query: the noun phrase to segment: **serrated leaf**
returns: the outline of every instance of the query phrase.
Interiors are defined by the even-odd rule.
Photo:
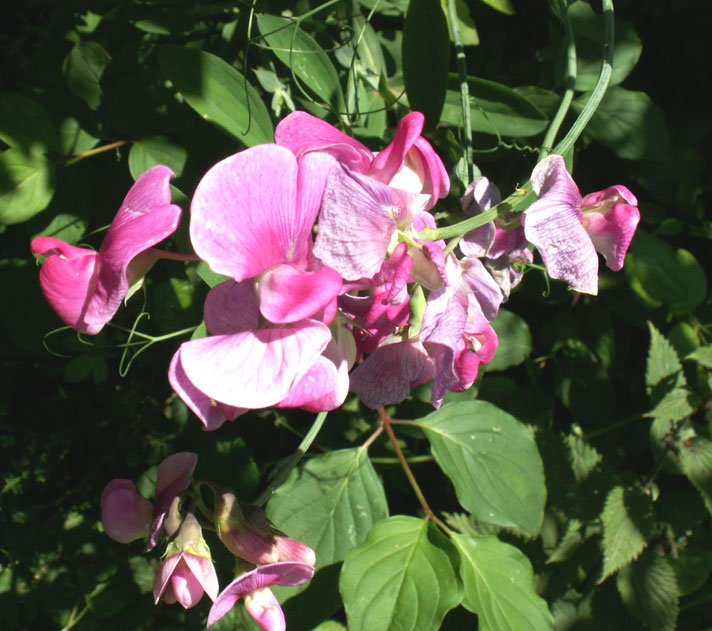
[[[205,120],[215,125],[246,146],[272,142],[274,133],[273,125],[266,107],[256,90],[237,70],[218,57],[202,50],[171,45],[166,45],[158,49],[158,60],[161,70],[183,96],[188,104]]]
[[[701,494],[708,511],[712,514],[712,442],[701,436],[696,436],[681,443],[679,453],[681,466],[684,473]]]
[[[81,99],[92,109],[96,110],[101,103],[103,92],[100,81],[103,73],[111,59],[106,50],[96,42],[86,42],[80,41],[74,46],[65,60],[63,69],[68,89]]]
[[[569,451],[569,461],[577,482],[581,482],[585,480],[597,466],[602,459],[602,457],[595,448],[590,445],[581,437],[573,434],[566,435],[566,441]]]
[[[497,353],[491,363],[486,366],[488,371],[502,370],[522,363],[530,353],[532,349],[532,339],[528,324],[523,318],[507,310],[501,309],[492,324],[499,341]]]
[[[658,556],[654,551],[650,550],[642,554],[639,559],[621,570],[617,576],[617,586],[623,601],[633,615],[652,631],[675,631],[679,605],[679,596],[675,573],[666,558]]]
[[[45,209],[49,204],[54,194],[55,168],[43,155],[32,153],[28,155],[22,148],[9,148],[0,154],[0,225],[8,225],[25,221]]]
[[[565,532],[559,541],[556,547],[547,558],[546,563],[556,563],[568,560],[575,552],[583,540],[581,530],[583,523],[579,520],[574,518],[569,521]]]
[[[636,488],[625,488],[617,485],[608,495],[601,517],[603,528],[603,572],[599,582],[603,580],[638,557],[646,546],[653,533],[654,527],[654,519],[652,501],[649,495]]]
[[[517,548],[501,541],[494,536],[472,537],[455,534],[452,539],[460,554],[460,569],[464,587],[463,606],[478,615],[479,620],[478,631],[520,631],[524,629],[543,631],[554,629],[552,616],[545,601],[535,592],[533,569],[527,557]]]
[[[704,346],[706,347],[701,347],[695,350],[686,356],[684,360],[692,360],[707,368],[712,368],[712,346]]]
[[[345,112],[344,94],[335,68],[329,57],[316,40],[304,31],[292,20],[268,14],[258,14],[257,25],[269,48],[281,62],[285,64],[293,73],[300,80],[332,109],[338,112]]]
[[[513,417],[490,403],[482,401],[465,401],[447,405],[418,421],[430,443],[436,461],[445,474],[452,480],[460,504],[481,522],[519,529],[530,536],[537,535],[541,526],[546,493],[542,461],[533,438],[527,428]]]
[[[180,145],[171,139],[164,136],[154,136],[139,140],[133,144],[129,152],[128,163],[131,176],[136,180],[139,176],[152,167],[158,164],[168,166],[174,172],[176,177],[181,177],[187,158],[187,151]]]
[[[462,585],[457,574],[457,553],[449,540],[427,521],[407,516],[395,516],[381,521],[373,527],[364,543],[349,552],[343,565],[340,582],[340,590],[345,607],[349,631],[437,631],[446,612],[460,603],[462,596]]]
[[[388,507],[382,485],[364,449],[356,448],[335,451],[311,459],[292,473],[282,486],[278,488],[268,503],[266,512],[276,526],[294,538],[304,542],[315,550],[317,558],[317,568],[343,560],[349,550],[363,542],[374,523],[388,516]]]
[[[675,378],[674,383],[678,388],[686,383],[679,358],[675,350],[667,339],[657,330],[653,324],[649,322],[648,325],[650,331],[651,339],[650,345],[648,353],[646,375],[646,384],[649,394],[658,386],[671,378]],[[677,379],[678,375],[681,375],[682,382]]]

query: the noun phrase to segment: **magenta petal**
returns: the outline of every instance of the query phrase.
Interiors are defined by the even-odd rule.
[[[286,631],[286,622],[284,614],[278,601],[272,592],[269,588],[264,588],[245,596],[244,601],[245,608],[259,626],[265,631]]]
[[[196,415],[204,425],[207,431],[217,430],[227,419],[231,421],[248,411],[243,408],[237,408],[219,403],[209,397],[195,387],[185,373],[180,358],[180,347],[172,358],[168,373],[169,381],[174,390],[182,400]]]
[[[479,258],[467,257],[461,262],[462,268],[462,277],[465,283],[469,293],[468,299],[476,301],[484,314],[485,318],[490,321],[496,317],[503,298],[502,293],[498,285]]]
[[[227,281],[212,288],[206,298],[204,306],[204,321],[209,332],[214,335],[225,335],[258,328],[259,324],[259,302],[255,293],[254,283],[250,281],[244,281],[237,283],[233,281]]]
[[[331,410],[339,407],[345,397],[330,397],[329,395],[338,389],[338,380],[339,374],[335,364],[322,356],[313,365],[309,370],[295,385],[286,397],[278,403],[276,407],[285,408],[299,407],[313,412]],[[326,406],[322,409],[316,410],[320,403]]]
[[[183,608],[188,609],[198,604],[203,595],[204,591],[200,582],[188,567],[184,557],[173,572],[170,579],[171,595]]]
[[[106,532],[111,538],[120,543],[128,543],[137,539],[147,536],[152,517],[153,505],[147,500],[139,495],[133,482],[123,479],[114,479],[107,484],[102,493],[101,500],[102,523]]]
[[[219,335],[186,342],[181,347],[181,362],[187,376],[194,386],[211,398],[231,406],[250,409],[266,407],[273,405],[284,399],[295,384],[318,359],[330,339],[329,327],[320,322],[307,320],[280,328],[269,328],[243,332],[231,335]]]
[[[424,178],[422,192],[431,196],[431,200],[428,205],[428,209],[435,205],[437,199],[446,197],[450,190],[450,182],[447,170],[442,161],[433,149],[429,142],[420,136],[416,140],[414,146],[411,150],[409,155],[414,153],[424,164]]]
[[[341,290],[343,284],[340,275],[333,269],[325,267],[315,271],[306,271],[296,266],[285,264],[272,269],[261,276],[259,283],[260,311],[267,320],[273,323],[293,323],[307,318],[331,303]]]
[[[214,272],[242,280],[253,277],[283,263],[299,260],[304,255],[311,232],[311,224],[299,215],[297,197],[298,165],[294,154],[285,148],[274,145],[258,145],[231,156],[212,167],[198,184],[191,207],[190,235],[196,253],[207,262]]]
[[[368,174],[381,182],[388,183],[404,165],[406,155],[422,132],[425,117],[419,112],[410,112],[399,121],[393,141],[374,158]]]
[[[536,246],[542,257],[549,275],[553,278],[565,280],[574,289],[583,293],[596,294],[598,282],[598,260],[594,246],[582,224],[581,197],[575,183],[566,170],[563,160],[560,156],[551,156],[538,164],[532,175],[532,185],[540,199],[523,212],[522,222],[527,240]]]
[[[190,485],[190,476],[194,471],[197,464],[198,456],[192,452],[177,452],[167,457],[159,464],[157,472],[156,491],[156,496],[159,501],[164,495],[169,494],[171,495],[169,503],[177,495],[187,489]]]
[[[359,142],[340,131],[328,123],[317,118],[305,112],[298,111],[288,115],[278,124],[275,133],[275,140],[276,144],[287,147],[299,158],[307,152],[316,151],[327,152],[351,169],[363,173],[367,172],[373,157],[372,152]]]
[[[239,599],[255,591],[275,585],[284,586],[300,585],[311,579],[314,572],[314,567],[303,563],[287,562],[279,562],[261,566],[238,577],[225,588],[219,595],[211,609],[208,618],[208,626],[212,625],[225,615],[235,604]]]

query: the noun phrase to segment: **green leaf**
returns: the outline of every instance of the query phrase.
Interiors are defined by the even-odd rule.
[[[471,123],[473,132],[512,137],[523,137],[536,135],[542,132],[548,125],[548,120],[545,114],[526,98],[507,86],[491,81],[469,76],[468,82],[471,99]],[[448,90],[440,121],[451,125],[462,126],[462,112],[460,91]]]
[[[28,155],[22,148],[10,148],[0,154],[0,225],[14,224],[27,220],[46,208],[54,195],[55,167],[41,155],[35,154]]]
[[[482,0],[483,3],[488,5],[498,11],[507,15],[514,15],[515,11],[513,6],[510,0]]]
[[[267,109],[257,92],[241,73],[218,57],[202,50],[171,45],[166,45],[158,48],[158,59],[161,70],[183,96],[185,100],[202,118],[218,127],[248,147],[253,145],[273,142],[274,129]]]
[[[646,546],[654,531],[654,519],[652,501],[650,497],[637,488],[625,488],[617,485],[608,495],[601,517],[603,528],[603,572],[599,582],[637,558]]]
[[[285,482],[276,491],[268,503],[266,512],[275,525],[292,537],[304,542],[315,550],[317,558],[317,568],[343,560],[349,550],[363,542],[374,523],[388,516],[388,507],[382,485],[364,449],[357,448],[334,451],[311,459],[291,473]]]
[[[677,315],[687,315],[703,302],[707,293],[707,280],[704,270],[691,253],[682,249],[674,250],[664,241],[640,229],[632,242],[626,262],[626,275],[631,283],[631,287],[645,300],[652,301],[658,304],[664,303]]]
[[[499,344],[496,355],[491,363],[487,365],[487,371],[501,370],[521,364],[532,351],[532,338],[526,321],[518,315],[501,308],[492,325],[499,339]]]
[[[518,528],[528,535],[535,536],[541,528],[546,494],[542,461],[533,438],[528,429],[513,417],[491,404],[483,401],[466,401],[446,405],[418,421],[430,443],[435,460],[443,471],[452,481],[460,504],[482,522],[501,526]]]
[[[187,151],[180,145],[171,139],[164,136],[153,136],[138,141],[133,144],[129,153],[128,162],[130,173],[135,180],[146,171],[152,167],[160,164],[170,167],[178,178],[182,174],[187,158]]]
[[[683,472],[700,493],[709,512],[712,513],[712,442],[700,436],[695,436],[687,440],[681,442],[679,446],[680,452],[680,461]]]
[[[293,20],[266,14],[257,14],[257,25],[269,48],[281,62],[285,64],[299,80],[323,100],[327,107],[340,113],[345,111],[345,103],[343,91],[336,71],[330,58],[315,39],[305,32]]]
[[[0,140],[15,149],[22,150],[27,154],[39,155],[58,149],[57,133],[45,109],[36,101],[18,94],[0,93]]]
[[[648,550],[636,561],[621,570],[617,576],[617,586],[623,600],[630,612],[652,631],[675,631],[679,605],[678,589],[675,574],[669,562],[652,550]]]
[[[461,41],[464,46],[475,46],[479,45],[480,41],[474,20],[471,16],[469,7],[464,0],[455,0],[456,15],[459,28]],[[447,0],[441,0],[440,4],[443,12],[446,18],[449,32],[450,41],[454,43],[451,21],[447,5]]]
[[[705,346],[697,349],[692,352],[685,357],[685,360],[691,360],[695,361],[706,368],[712,368],[712,346]]]
[[[349,631],[437,631],[446,612],[460,603],[462,596],[462,586],[457,575],[457,555],[451,543],[429,522],[409,516],[394,516],[380,522],[373,527],[365,543],[349,552],[343,566],[340,583],[340,590],[345,607]]]
[[[230,280],[230,278],[216,273],[212,271],[207,263],[201,260],[198,263],[195,268],[199,277],[211,288],[225,281]]]
[[[69,214],[57,214],[45,228],[33,236],[33,239],[40,236],[50,236],[64,241],[71,244],[75,244],[84,234],[86,230],[87,224],[86,220],[81,217]]]
[[[74,46],[65,60],[63,70],[68,89],[95,111],[101,103],[103,92],[100,81],[103,74],[111,59],[106,50],[96,42],[84,42],[80,41]]]
[[[619,158],[635,160],[640,159],[666,161],[670,156],[670,141],[662,110],[652,102],[646,93],[631,91],[617,86],[608,90],[585,131],[588,136],[613,150]],[[591,94],[587,93],[572,103],[572,108],[577,114],[582,110]]]
[[[433,0],[410,0],[403,29],[402,53],[403,63],[403,77],[410,107],[414,110],[422,112],[426,120],[426,128],[433,130],[439,121],[445,100],[450,60],[450,42],[447,22],[440,3]]]
[[[543,631],[554,629],[552,616],[545,601],[535,592],[533,569],[527,557],[517,548],[501,541],[495,536],[471,537],[455,534],[452,541],[460,552],[460,569],[464,587],[463,606],[479,616],[478,631],[520,631],[524,629]]]

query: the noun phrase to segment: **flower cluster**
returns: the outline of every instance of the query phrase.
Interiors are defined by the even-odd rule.
[[[225,280],[211,289],[204,304],[204,320],[209,336],[184,342],[173,356],[167,375],[174,390],[210,431],[254,408],[296,407],[316,412],[338,408],[351,390],[371,409],[403,401],[416,385],[432,382],[431,402],[438,408],[447,392],[467,390],[497,350],[498,339],[490,323],[522,276],[522,268],[533,260],[532,245],[540,252],[550,276],[567,281],[577,292],[597,293],[598,250],[612,270],[619,270],[639,219],[636,199],[626,187],[616,186],[582,197],[559,155],[546,158],[532,171],[532,186],[539,199],[522,213],[498,219],[463,236],[457,249],[420,237],[424,230],[436,228],[432,207],[449,193],[450,183],[444,164],[421,134],[425,118],[418,112],[409,113],[398,124],[393,142],[377,154],[327,123],[303,112],[293,112],[278,124],[274,143],[250,147],[214,165],[199,182],[191,203],[190,236],[196,255]],[[169,203],[169,168],[157,166],[140,177],[127,196],[98,253],[45,237],[33,241],[32,250],[47,257],[40,275],[45,295],[64,321],[81,332],[95,334],[113,316],[122,300],[158,257],[180,258],[152,247],[175,230],[181,210]],[[484,177],[472,182],[461,202],[465,215],[483,212],[500,201],[499,190]]]
[[[139,495],[133,482],[122,479],[111,480],[106,486],[101,497],[102,520],[106,533],[118,542],[127,543],[140,538],[146,538],[148,551],[156,547],[163,536],[167,538],[166,549],[155,579],[153,592],[156,605],[162,599],[169,604],[178,603],[186,609],[197,605],[205,592],[213,603],[208,616],[208,627],[220,619],[242,598],[246,609],[265,631],[283,631],[286,627],[283,611],[269,587],[298,585],[312,579],[316,558],[312,549],[275,529],[259,508],[239,502],[235,496],[208,482],[204,482],[214,493],[215,510],[212,520],[219,539],[236,558],[237,577],[219,593],[218,579],[209,548],[202,534],[202,529],[194,511],[196,503],[191,476],[197,463],[197,455],[188,451],[170,455],[158,466],[155,505]]]

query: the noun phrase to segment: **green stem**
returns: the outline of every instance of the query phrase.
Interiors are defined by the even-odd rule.
[[[468,183],[474,179],[471,122],[471,116],[469,90],[465,51],[459,27],[455,0],[447,0],[447,6],[449,18],[456,54],[456,59],[458,70],[460,85],[461,103],[463,118],[464,148],[465,149],[464,156],[466,168],[466,179]]]
[[[539,155],[538,161],[543,160],[550,152],[560,127],[570,107],[574,94],[577,72],[577,62],[575,42],[567,0],[560,0],[560,5],[562,9],[564,22],[567,52],[567,72],[566,89],[561,101],[558,109],[545,135]]]
[[[309,449],[319,432],[327,416],[327,412],[320,412],[317,416],[312,426],[309,430],[297,449],[290,457],[277,474],[271,481],[255,502],[258,507],[264,505],[271,496],[277,487],[281,485],[291,471],[300,461]]]
[[[644,415],[639,414],[627,418],[612,424],[590,432],[585,433],[583,437],[587,442],[597,437],[625,426],[642,418]]]

